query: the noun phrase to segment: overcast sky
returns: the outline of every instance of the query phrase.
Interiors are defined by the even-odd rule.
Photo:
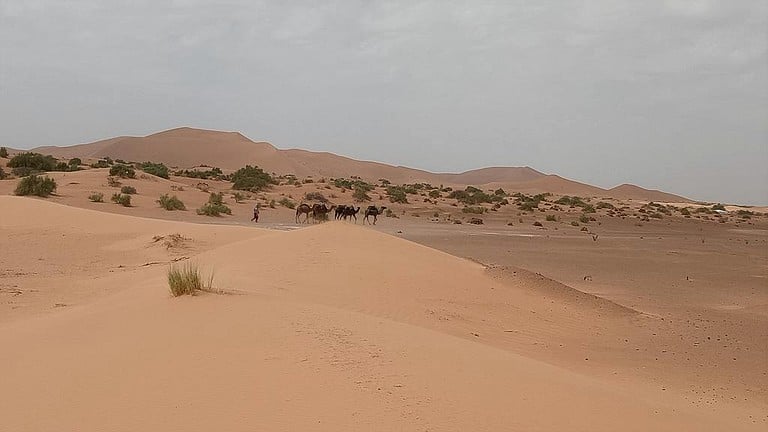
[[[524,166],[609,188],[627,182],[706,200],[768,205],[768,3],[764,0],[687,1],[683,0],[519,1],[281,1],[225,0],[132,1],[0,0],[0,144],[17,148],[75,144],[120,135],[143,135],[180,126],[240,131],[254,140],[268,140],[280,148],[304,148],[438,171],[459,171],[486,166]]]

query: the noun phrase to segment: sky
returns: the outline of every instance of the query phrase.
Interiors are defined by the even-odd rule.
[[[764,0],[687,0],[389,1],[222,1],[0,0],[0,145],[25,149],[43,145],[69,145],[122,135],[140,136],[180,126],[239,131],[255,140],[267,140],[279,148],[301,148],[443,172],[456,172],[487,166],[525,166],[603,187],[631,183],[703,200],[768,205],[768,3]]]

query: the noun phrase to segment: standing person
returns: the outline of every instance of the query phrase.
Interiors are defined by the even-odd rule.
[[[251,220],[251,221],[256,222],[258,222],[260,210],[260,203],[257,203],[253,209],[253,217]]]

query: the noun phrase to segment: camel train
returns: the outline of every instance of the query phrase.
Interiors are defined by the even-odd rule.
[[[357,216],[362,208],[345,205],[332,205],[329,207],[324,204],[317,204],[310,205],[306,203],[301,203],[296,209],[296,223],[308,223],[311,218],[314,223],[320,221],[327,220],[327,215],[335,209],[335,220],[342,220],[353,219],[357,224]],[[370,217],[374,218],[372,224],[375,225],[379,215],[383,214],[386,207],[369,206],[364,213],[363,223],[371,223]],[[302,222],[302,215],[305,217]]]

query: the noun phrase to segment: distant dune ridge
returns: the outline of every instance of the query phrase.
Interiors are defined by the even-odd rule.
[[[676,195],[625,184],[608,190],[566,179],[556,175],[547,175],[529,167],[488,167],[460,173],[434,173],[417,169],[368,161],[361,161],[326,152],[318,152],[296,149],[281,150],[266,142],[256,142],[237,132],[226,132],[183,127],[140,137],[117,137],[85,144],[63,147],[50,146],[37,148],[33,150],[61,158],[99,158],[108,157],[132,161],[148,161],[161,162],[174,167],[188,168],[203,165],[217,166],[225,170],[235,170],[247,164],[257,165],[268,171],[280,174],[293,174],[300,177],[341,177],[358,176],[371,181],[386,179],[394,183],[409,183],[424,182],[434,184],[484,186],[490,188],[501,188],[529,193],[549,192],[561,194],[606,197],[652,201],[685,202],[690,200]]]

